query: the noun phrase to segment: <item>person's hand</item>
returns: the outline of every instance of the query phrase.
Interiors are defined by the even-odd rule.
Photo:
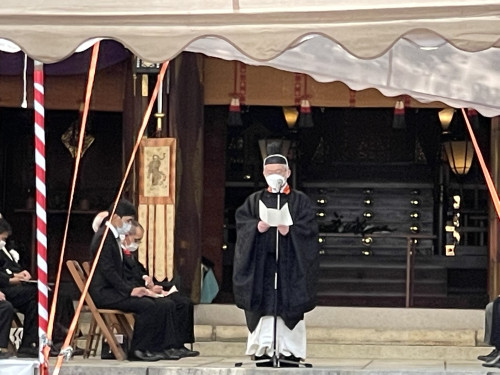
[[[132,290],[130,295],[134,297],[138,297],[140,298],[149,295],[150,291],[144,287],[137,287],[133,289]]]
[[[285,225],[278,225],[278,231],[279,231],[281,235],[286,236],[288,234],[289,230],[289,226]]]
[[[0,293],[0,301],[5,301],[6,299],[5,295],[1,292]]]
[[[150,276],[146,275],[145,275],[142,277],[145,282],[145,284],[146,288],[150,289],[154,287],[154,283],[152,278]]]
[[[163,293],[163,289],[162,286],[158,285],[153,285],[151,289],[150,289],[153,293],[157,294],[161,294]]]
[[[263,221],[259,221],[257,227],[258,231],[261,233],[263,233],[267,231],[270,227],[270,225]]]
[[[24,281],[31,280],[31,278],[32,278],[30,274],[27,270],[22,270],[24,271],[21,271],[22,276]]]
[[[28,271],[24,270],[16,274],[15,272],[13,275],[14,276],[10,278],[9,281],[10,284],[18,284],[23,281],[27,281],[31,279],[31,276]]]

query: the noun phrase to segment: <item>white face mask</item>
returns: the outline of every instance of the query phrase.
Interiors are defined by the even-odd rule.
[[[123,235],[125,235],[130,231],[131,227],[131,223],[129,222],[123,222],[122,226],[118,228],[117,229],[118,234]]]
[[[270,174],[272,175],[265,176],[266,181],[268,185],[272,190],[273,193],[276,193],[280,191],[285,184],[286,180],[284,177],[278,174]]]
[[[127,249],[132,252],[138,251],[137,250],[139,246],[139,244],[135,242],[133,242],[127,246]]]
[[[0,240],[0,249],[4,248],[6,244],[6,241],[2,240]]]

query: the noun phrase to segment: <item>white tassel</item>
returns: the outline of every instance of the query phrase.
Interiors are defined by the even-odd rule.
[[[24,54],[24,59],[23,78],[23,100],[21,104],[22,109],[23,108],[27,108],[27,54]]]

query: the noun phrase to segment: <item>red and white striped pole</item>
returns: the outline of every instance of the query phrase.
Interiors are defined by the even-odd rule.
[[[36,223],[37,257],[38,299],[39,348],[40,374],[44,375],[48,374],[48,367],[43,353],[45,345],[47,345],[48,309],[48,297],[47,276],[48,272],[47,261],[47,225],[46,202],[46,186],[45,182],[46,178],[45,147],[44,102],[44,83],[43,64],[35,60],[34,65],[34,105],[35,121],[34,125],[35,143],[36,185]]]

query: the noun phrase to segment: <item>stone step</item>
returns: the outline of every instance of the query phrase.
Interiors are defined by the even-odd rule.
[[[421,330],[414,329],[406,330],[358,328],[341,328],[307,327],[307,343],[350,345],[404,345],[457,346],[462,346],[469,347],[482,345],[483,330],[464,329],[460,330],[442,330],[434,329],[430,330],[420,329]],[[196,340],[207,342],[213,341],[226,342],[245,342],[247,337],[248,332],[246,326],[233,326],[227,325],[215,326],[205,325],[201,326],[197,325],[195,329]]]
[[[489,353],[491,349],[483,343],[484,310],[394,308],[334,307],[318,307],[306,315],[308,358],[382,359],[475,360],[477,356]],[[220,357],[222,352],[226,357],[244,357],[248,332],[245,323],[243,311],[232,305],[213,305],[195,305],[195,349],[200,351],[204,357]],[[82,314],[79,327],[82,332],[87,332],[89,314]],[[85,341],[82,339],[77,341],[79,347],[85,347]]]
[[[483,328],[484,322],[484,310],[470,309],[443,309],[421,308],[342,307],[319,306],[305,314],[306,326],[311,327],[326,327],[396,329],[470,329],[479,330]],[[244,312],[233,304],[197,304],[195,308],[195,324],[216,326],[225,325],[245,325],[245,319]]]
[[[448,361],[452,360],[475,361],[478,355],[484,355],[489,353],[492,349],[483,347],[455,346],[400,345],[355,345],[307,343],[307,358],[362,359],[408,359],[431,360],[444,360]],[[204,357],[219,357],[223,354],[226,357],[241,357],[245,354],[246,343],[242,342],[197,342],[194,346],[195,350],[199,350]]]
[[[483,342],[484,310],[387,308],[374,308],[318,307],[305,315],[309,358],[341,358],[364,359],[374,358],[395,359],[426,359],[475,360],[478,355],[487,354],[490,350]],[[195,324],[196,348],[206,356],[216,356],[222,353],[229,357],[242,355],[245,351],[248,331],[245,324],[243,311],[232,305],[196,305],[195,310]]]

